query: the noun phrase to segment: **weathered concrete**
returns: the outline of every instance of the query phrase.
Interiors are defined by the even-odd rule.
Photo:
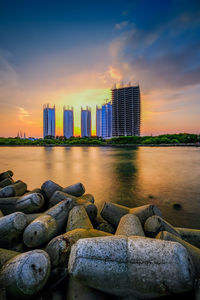
[[[131,214],[127,214],[123,216],[120,221],[115,234],[117,235],[134,236],[132,235],[139,236],[145,236],[144,231],[142,227],[141,223],[139,219],[136,215]]]
[[[52,239],[48,244],[45,250],[46,250],[49,255],[51,259],[52,265],[53,267],[62,266],[67,266],[70,252],[71,250],[71,246],[75,243],[80,239],[82,239],[92,237],[107,236],[111,236],[111,234],[101,231],[93,229],[85,230],[87,229],[76,229],[74,230],[73,230],[58,236]]]
[[[188,243],[177,236],[174,235],[166,231],[162,231],[155,237],[158,239],[169,241],[172,241],[177,242],[181,244],[186,248],[190,255],[193,261],[196,272],[196,277],[199,278],[200,278],[200,249]]]
[[[161,216],[161,212],[157,206],[151,204],[138,207],[134,208],[130,208],[117,204],[109,202],[105,202],[103,207],[101,211],[101,216],[106,220],[113,225],[117,227],[121,218],[122,217],[126,214],[130,213],[135,215],[139,218],[142,225],[144,225],[145,222],[147,218],[153,215],[157,215]]]
[[[84,207],[85,206],[74,206],[69,213],[67,224],[66,231],[71,231],[71,230],[80,228],[87,229],[92,229],[93,227],[93,226]]]
[[[13,176],[13,172],[10,170],[7,171],[2,173],[0,173],[0,181],[4,180],[5,178],[9,178]]]
[[[47,281],[50,273],[50,260],[48,255],[45,251],[39,250],[33,250],[16,256],[10,260],[5,264],[1,270],[0,275],[0,279],[1,285],[5,287],[8,294],[13,297],[18,297],[22,296],[24,298],[28,298],[36,293],[41,290]]]
[[[27,225],[27,222],[25,214],[21,212],[17,212],[0,218],[0,247],[6,248],[15,243],[19,242],[20,237],[24,230]]]
[[[67,193],[74,196],[78,197],[82,196],[85,192],[85,188],[83,184],[79,182],[77,183],[67,187],[63,188],[63,192]]]
[[[0,182],[0,188],[2,188],[6,186],[10,185],[14,183],[13,179],[10,177],[8,177],[6,178],[1,181]]]
[[[64,189],[61,186],[50,180],[49,180],[45,182],[44,182],[41,187],[41,191],[42,190],[44,194],[47,199],[50,199],[52,195],[53,195],[55,191],[61,191]]]
[[[191,244],[199,248],[200,248],[200,230],[196,229],[184,228],[175,227],[176,231],[178,232],[182,239]]]
[[[67,293],[67,300],[109,300],[110,296],[106,294],[91,288],[83,284],[79,281],[71,276],[70,277],[68,282]]]
[[[141,299],[149,299],[192,290],[194,279],[194,267],[191,259],[186,249],[181,244],[177,243],[141,237],[136,237],[113,236],[109,237],[86,239],[82,239],[72,246],[68,267],[71,274],[83,283],[91,287],[117,296],[126,297],[132,296]]]
[[[20,254],[19,252],[14,251],[2,248],[0,248],[0,270],[3,266],[3,264],[4,266],[6,262],[12,258]]]
[[[27,226],[24,232],[23,236],[23,240],[26,246],[30,248],[37,247],[38,247],[48,242],[54,237],[62,232],[66,226],[68,216],[69,212],[73,206],[73,201],[68,200],[64,200],[53,207],[37,218]]]
[[[20,197],[16,197],[0,198],[0,208],[3,212],[6,215],[15,212],[19,211],[25,213],[29,214],[30,213],[35,213],[40,211],[44,204],[44,199],[41,193],[29,193],[25,195]]]
[[[11,197],[20,196],[24,194],[27,190],[27,186],[26,183],[25,183],[20,180],[17,181],[12,184],[5,187],[0,190],[0,198],[7,197]]]
[[[175,235],[180,237],[179,233],[176,230],[172,225],[160,217],[155,215],[156,216],[149,217],[146,221],[144,225],[144,230],[146,235],[150,237],[154,237],[161,231],[167,231]]]

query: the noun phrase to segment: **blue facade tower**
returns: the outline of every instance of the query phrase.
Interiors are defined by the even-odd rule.
[[[51,108],[50,109],[49,104],[45,104],[43,107],[43,136],[44,138],[49,135],[55,137],[55,104],[53,108]]]
[[[70,137],[74,136],[74,116],[73,107],[69,108],[68,106],[67,108],[67,110],[65,106],[63,108],[63,134],[66,138],[70,138]]]
[[[91,108],[87,106],[85,110],[81,107],[81,136],[84,137],[91,137]]]

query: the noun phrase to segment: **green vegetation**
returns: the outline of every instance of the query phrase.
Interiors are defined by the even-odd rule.
[[[200,143],[200,135],[194,134],[181,133],[179,134],[168,134],[156,136],[143,136],[139,137],[135,136],[113,138],[105,140],[101,138],[97,137],[90,137],[92,138],[84,137],[72,137],[68,139],[62,136],[59,136],[55,138],[49,136],[44,139],[36,139],[30,138],[32,139],[10,138],[6,138],[0,137],[0,145],[11,145],[15,146],[20,145],[37,145],[41,146],[50,145],[127,145],[125,144],[134,145],[146,145],[179,144],[196,144]]]

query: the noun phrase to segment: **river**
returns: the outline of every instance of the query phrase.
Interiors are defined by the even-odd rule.
[[[77,182],[82,182],[86,188],[86,192],[94,195],[99,210],[105,201],[111,201],[120,204],[132,207],[143,205],[149,203],[156,204],[161,210],[164,218],[174,226],[194,228],[200,228],[200,148],[190,147],[152,147],[128,148],[100,147],[0,147],[0,172],[10,169],[13,170],[15,180],[21,179],[28,184],[28,189],[32,189],[41,186],[44,181],[50,179],[63,186],[67,186]],[[174,208],[174,204],[180,204],[179,210]]]

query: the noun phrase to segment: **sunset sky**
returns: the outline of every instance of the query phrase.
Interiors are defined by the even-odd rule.
[[[80,108],[88,105],[92,107],[92,128],[95,135],[95,106],[104,103],[106,98],[110,98],[110,89],[114,83],[139,81],[141,90],[142,108],[142,122],[141,131],[142,135],[179,132],[200,133],[200,0],[106,0],[86,1],[50,0],[0,0],[0,136],[16,136],[19,130],[26,132],[27,136],[43,137],[43,104],[56,105],[56,135],[63,135],[62,128],[63,117],[62,110],[64,105],[74,105],[75,117],[75,133],[80,135]]]

